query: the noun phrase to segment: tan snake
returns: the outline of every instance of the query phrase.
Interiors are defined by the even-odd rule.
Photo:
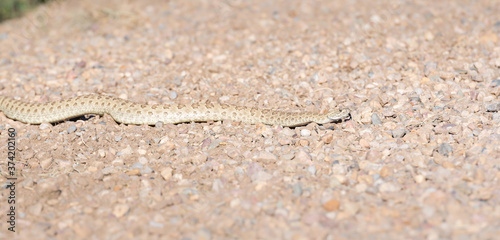
[[[239,121],[252,124],[262,123],[270,125],[297,126],[313,122],[321,124],[342,120],[350,117],[350,110],[334,110],[325,114],[309,113],[311,112],[294,113],[272,110],[253,108],[206,102],[202,104],[176,105],[167,105],[163,104],[151,105],[139,104],[122,99],[105,95],[86,95],[45,103],[28,103],[5,96],[0,96],[0,110],[9,118],[26,123],[35,124],[59,122],[64,120],[81,116],[87,114],[109,114],[117,122],[128,124],[143,124],[154,125],[159,122],[168,123],[197,122],[227,120]]]

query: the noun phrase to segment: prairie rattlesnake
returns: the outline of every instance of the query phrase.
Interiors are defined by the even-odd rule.
[[[144,105],[105,95],[86,95],[47,103],[27,103],[5,96],[0,96],[0,110],[8,117],[25,123],[36,124],[57,122],[87,114],[110,114],[116,122],[128,124],[144,124],[153,125],[158,122],[169,123],[195,122],[224,120],[228,119],[253,124],[262,123],[271,125],[292,126],[298,126],[313,122],[320,124],[346,119],[350,116],[349,110],[334,110],[325,114],[319,114],[306,112],[302,113],[293,113],[271,110],[267,110],[207,102],[202,104],[178,105]]]

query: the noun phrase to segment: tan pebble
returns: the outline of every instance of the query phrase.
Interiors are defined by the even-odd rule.
[[[430,79],[426,77],[424,77],[420,80],[421,84],[425,84],[430,83]]]
[[[359,144],[359,145],[364,148],[368,148],[370,147],[370,143],[366,140],[364,138],[360,139]]]
[[[59,159],[58,158],[57,163],[60,166],[58,167],[64,168],[68,168],[72,167],[72,162]]]
[[[321,137],[321,141],[322,141],[327,144],[331,143],[333,139],[333,134],[328,134],[326,135],[325,135]]]
[[[166,49],[164,52],[166,58],[169,59],[173,59],[174,54],[173,53],[171,49]]]
[[[473,177],[474,177],[474,182],[478,184],[482,183],[483,181],[484,183],[485,178],[484,171],[481,169],[475,169]]]
[[[138,149],[137,152],[139,155],[144,155],[148,152],[144,149]]]
[[[479,37],[479,41],[484,44],[485,43],[490,42],[492,43],[496,43],[498,40],[499,39],[496,33],[492,31],[490,31],[484,34]]]
[[[165,143],[160,145],[158,149],[159,152],[162,153],[167,153],[173,150],[174,148],[175,150],[175,144],[172,142],[169,141]]]
[[[393,171],[392,167],[385,165],[387,166],[385,166],[381,169],[379,173],[381,177],[386,177],[391,176],[393,175]]]
[[[195,154],[197,155],[193,156],[191,160],[193,164],[198,165],[205,163],[207,160],[208,156],[204,154]]]
[[[39,202],[36,203],[28,208],[28,212],[34,215],[39,215],[41,212],[43,208],[43,205]]]
[[[381,159],[382,155],[382,153],[380,151],[376,150],[369,150],[366,154],[366,160],[371,162],[375,162]]]
[[[331,199],[327,201],[321,206],[328,212],[337,211],[339,209],[340,205],[340,201],[336,199]]]
[[[103,149],[99,149],[98,151],[98,155],[102,158],[104,158],[106,155],[106,151]]]
[[[141,175],[140,171],[141,170],[136,168],[131,170],[130,170],[126,172],[127,175],[132,176],[139,176]]]
[[[421,183],[425,181],[425,177],[422,175],[416,175],[414,178],[415,182],[417,183]]]
[[[368,185],[373,185],[374,181],[373,177],[370,175],[360,175],[357,180],[361,183]]]
[[[396,192],[401,190],[401,186],[398,184],[391,182],[383,182],[379,187],[380,192]]]
[[[58,204],[59,202],[59,200],[57,199],[49,199],[46,203],[48,204],[46,205],[53,206],[54,206]]]
[[[360,183],[355,186],[355,190],[357,193],[361,193],[365,192],[368,187],[367,185],[363,183]]]
[[[494,189],[485,188],[481,188],[478,192],[477,195],[477,199],[479,199],[485,201],[490,200],[493,196]]]
[[[288,138],[284,138],[280,137],[279,139],[278,137],[278,142],[281,146],[288,145],[289,145],[293,142]]]
[[[440,77],[446,80],[453,79],[454,75],[454,73],[452,72],[445,72],[443,71],[439,73]]]
[[[30,168],[34,169],[39,167],[41,165],[36,161],[29,161],[28,164],[30,167]]]
[[[382,215],[391,217],[396,218],[400,217],[401,213],[401,211],[397,209],[395,209],[383,207],[381,211]]]
[[[123,166],[124,164],[124,163],[123,159],[122,159],[119,158],[114,160],[110,163],[114,166]]]
[[[132,153],[132,148],[129,146],[125,147],[127,148],[121,150],[120,152],[123,154],[128,154]]]
[[[129,212],[130,208],[128,205],[124,204],[117,204],[113,209],[113,215],[117,217],[118,218],[122,217]]]
[[[85,224],[74,224],[72,227],[72,228],[78,237],[79,238],[81,238],[88,239],[94,232],[93,228],[92,228]]]
[[[299,161],[304,162],[312,161],[312,159],[311,155],[303,150],[301,150],[295,154],[295,159]]]
[[[444,160],[441,165],[445,168],[450,169],[450,168],[454,168],[454,164],[448,161]]]
[[[302,139],[298,141],[299,145],[302,146],[308,146],[309,145],[309,141],[304,139]]]
[[[430,41],[432,41],[434,38],[434,34],[428,31],[429,32],[427,32],[424,34],[425,40]]]
[[[48,169],[52,164],[52,158],[47,158],[45,159],[40,162],[40,167],[41,165],[42,169]]]
[[[342,175],[334,175],[334,177],[338,180],[340,184],[345,185],[348,183],[348,178],[346,176]]]
[[[274,161],[278,160],[278,157],[274,154],[267,151],[261,151],[258,156],[257,158],[262,160],[269,161]]]
[[[241,201],[240,199],[233,199],[229,202],[229,206],[232,208],[238,207],[240,205]]]

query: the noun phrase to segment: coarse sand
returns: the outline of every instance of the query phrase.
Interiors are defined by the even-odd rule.
[[[209,100],[215,102],[268,109],[321,112],[336,108],[349,108],[353,119],[341,123],[315,124],[292,128],[230,121],[143,126],[118,124],[109,116],[90,116],[54,124],[28,125],[0,116],[0,239],[430,239],[498,239],[500,235],[500,7],[499,1],[401,1],[397,0],[305,1],[249,1],[71,0],[50,2],[21,18],[0,23],[0,94],[31,102],[45,102],[94,93],[106,94],[141,103],[188,104]],[[9,180],[10,163],[15,163],[14,180]],[[14,217],[15,234],[9,230]],[[15,151],[10,151],[9,143],[15,142]],[[15,204],[7,202],[13,195]]]

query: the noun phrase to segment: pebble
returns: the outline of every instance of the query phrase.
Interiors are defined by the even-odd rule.
[[[303,190],[301,184],[299,183],[295,183],[292,188],[293,193],[292,193],[294,197],[299,197],[303,194]]]
[[[316,173],[316,168],[313,164],[311,167],[310,165],[307,169],[307,170],[311,175],[315,175]]]
[[[75,125],[72,125],[68,127],[67,132],[70,133],[75,132],[77,128]]]
[[[118,142],[123,138],[120,136],[115,136],[115,141]]]
[[[312,161],[312,156],[308,153],[303,150],[298,151],[295,155],[295,159],[301,162],[307,162]]]
[[[336,199],[329,199],[329,200],[322,204],[323,209],[324,209],[328,212],[337,211],[339,209],[340,205],[340,201]]]
[[[311,135],[311,130],[305,129],[303,129],[300,131],[301,135],[301,136],[306,137]]]
[[[278,157],[274,154],[267,151],[263,151],[259,152],[259,154],[257,158],[265,161],[274,161],[278,160]]]
[[[445,156],[448,156],[451,152],[452,154],[453,150],[452,146],[447,143],[443,143],[439,146],[438,151],[439,153]]]
[[[499,87],[500,87],[500,79],[496,79],[492,81],[490,86],[494,88]],[[500,58],[499,59],[500,61]]]
[[[220,139],[217,139],[213,140],[210,144],[208,148],[208,150],[210,150],[214,149],[218,147],[222,141]]]
[[[170,99],[176,99],[178,95],[176,91],[171,91],[170,94],[169,98],[170,96]]]
[[[427,62],[426,64],[425,62],[424,69],[424,73],[426,77],[430,77],[431,74],[436,72],[437,68],[437,63],[435,62]]]
[[[392,137],[395,138],[401,138],[405,136],[407,131],[405,130],[407,129],[394,129],[396,130],[392,130]]]
[[[149,221],[149,226],[156,228],[164,228],[164,224],[162,223],[157,222],[152,220]]]
[[[391,182],[383,182],[379,187],[380,192],[384,192],[387,193],[392,192],[396,192],[401,190],[401,186],[398,184]]]
[[[415,182],[417,183],[421,183],[425,181],[425,177],[422,175],[416,175],[414,178]]]
[[[333,134],[327,134],[321,137],[321,141],[327,144],[330,144],[332,142],[333,138]]]
[[[500,102],[498,103],[493,103],[486,105],[486,108],[487,112],[496,112],[500,111]]]
[[[140,170],[141,175],[151,174],[153,171],[154,170],[150,167],[148,166],[145,166],[144,168]]]
[[[167,167],[163,168],[160,172],[161,177],[162,176],[165,181],[168,181],[172,176],[173,171],[171,167]]]
[[[382,123],[382,121],[379,116],[375,113],[374,112],[371,116],[371,118],[372,124],[377,125],[381,125]]]
[[[39,128],[41,129],[39,130],[43,130],[51,127],[52,125],[48,123],[42,123],[43,124],[40,124]]]
[[[127,204],[117,204],[113,209],[113,215],[118,218],[120,218],[122,217],[129,212],[130,208]]]

